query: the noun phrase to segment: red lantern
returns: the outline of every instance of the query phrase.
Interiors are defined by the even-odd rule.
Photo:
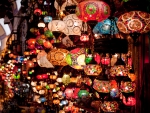
[[[76,14],[78,18],[86,22],[90,20],[98,21],[99,22],[106,19],[110,16],[110,9],[109,5],[102,1],[95,0],[92,0],[88,1],[84,1],[79,3],[76,8]]]
[[[46,74],[42,74],[42,78],[45,79],[49,78],[48,77],[48,75]]]
[[[29,47],[27,48],[31,49],[35,49],[35,45],[33,44],[31,44],[27,46]]]
[[[42,75],[37,75],[36,78],[39,79],[43,79]]]
[[[110,58],[108,57],[103,57],[101,61],[102,64],[104,65],[108,65],[110,62]]]
[[[124,96],[123,99],[123,103],[127,106],[134,106],[136,103],[136,99],[135,98],[130,96],[130,97],[127,98],[127,100]]]
[[[40,16],[42,13],[41,9],[38,9],[38,8],[34,10],[34,14]]]
[[[83,42],[85,42],[89,41],[89,36],[87,34],[83,34],[80,36],[80,40]]]
[[[33,44],[34,45],[36,41],[37,40],[33,38],[29,38],[31,39],[27,40],[27,44],[29,45]]]

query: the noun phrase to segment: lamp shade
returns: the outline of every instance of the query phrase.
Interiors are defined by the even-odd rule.
[[[82,22],[83,21],[79,19],[76,14],[70,14],[66,16],[63,18],[63,20],[66,25],[66,29],[64,33],[67,35],[81,35]]]
[[[118,29],[116,23],[118,19],[119,18],[116,18],[112,19],[108,19],[101,21],[103,22],[98,22],[94,28],[93,31],[94,34],[111,34],[112,30],[113,32],[113,34],[117,34],[118,33]]]
[[[142,11],[131,11],[129,12],[128,12],[120,16],[118,19],[117,25],[120,31],[127,34],[136,32],[141,33],[147,33],[150,29],[150,21],[149,23],[150,19],[150,14],[147,13]]]
[[[85,65],[86,65],[85,60],[86,54],[85,56],[86,52],[85,48],[76,48],[72,50],[67,54],[66,59],[67,64],[71,66],[72,68],[77,69],[84,69]]]
[[[70,52],[68,50],[60,48],[55,48],[51,50],[50,50],[47,55],[47,59],[54,65],[59,65],[63,66],[68,65],[66,61],[66,55]]]
[[[102,1],[94,0],[89,0],[81,2],[77,5],[76,10],[76,14],[78,18],[86,22],[92,20],[100,22],[101,21],[107,19],[110,15],[110,8],[108,4]]]
[[[48,29],[51,31],[57,31],[64,32],[65,28],[66,30],[66,26],[64,22],[65,21],[59,20],[53,20],[49,22],[48,25]]]

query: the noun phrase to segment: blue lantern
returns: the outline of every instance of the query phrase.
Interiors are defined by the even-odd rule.
[[[22,56],[18,56],[16,59],[17,62],[22,63],[24,61],[24,57]]]
[[[96,34],[117,34],[118,33],[118,29],[116,23],[118,19],[118,18],[115,17],[114,19],[107,19],[101,22],[98,22],[93,29],[93,33]]]
[[[40,100],[41,102],[45,102],[46,100],[46,98],[45,97],[41,97]]]
[[[47,23],[51,22],[52,21],[52,17],[50,16],[45,16],[44,18],[44,22]]]

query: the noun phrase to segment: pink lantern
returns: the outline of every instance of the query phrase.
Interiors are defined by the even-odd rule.
[[[91,20],[100,22],[101,21],[107,19],[110,15],[110,9],[109,5],[102,1],[94,0],[89,0],[81,2],[77,5],[76,10],[76,14],[78,18],[86,22]]]
[[[67,99],[72,98],[73,94],[73,89],[71,88],[66,88],[65,93]]]
[[[150,19],[150,14],[146,13],[147,12],[137,11],[131,11],[122,15],[118,18],[117,25],[120,31],[127,34],[136,32],[141,33],[148,33],[146,32],[150,31],[150,21],[149,23]]]

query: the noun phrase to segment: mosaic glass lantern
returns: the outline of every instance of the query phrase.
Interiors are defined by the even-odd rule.
[[[89,64],[85,66],[84,71],[87,75],[96,76],[97,76],[101,73],[102,69],[99,65],[95,64]]]
[[[121,81],[121,83],[120,88],[121,92],[126,93],[131,93],[135,91],[136,86],[135,82],[125,81]]]
[[[67,54],[66,59],[67,64],[74,68],[75,69],[84,69],[84,68],[86,64],[85,62],[86,52],[85,48],[76,48],[72,50]]]
[[[111,34],[113,31],[113,34],[117,34],[118,33],[118,29],[116,23],[118,19],[119,18],[115,18],[113,19],[108,19],[101,21],[103,22],[98,22],[94,28],[93,31],[94,34]]]
[[[47,57],[48,60],[54,65],[62,65],[63,66],[68,65],[66,61],[66,57],[69,52],[68,50],[60,48],[56,48],[52,49],[48,52]]]
[[[101,93],[109,93],[110,91],[110,82],[106,80],[99,80],[95,79],[93,84],[93,88],[97,91]]]
[[[48,23],[52,21],[52,17],[50,16],[45,16],[43,21],[46,23]]]
[[[96,21],[100,22],[101,21],[107,19],[110,15],[110,8],[108,4],[102,1],[94,0],[86,0],[88,1],[83,1],[78,4],[76,8],[76,14],[78,18],[86,22],[89,21],[93,20]]]
[[[148,33],[146,32],[150,31],[150,22],[149,24],[150,18],[150,14],[147,13],[142,11],[132,11],[128,12],[120,16],[118,19],[117,25],[120,31],[126,34],[137,32],[140,33]]]
[[[63,18],[63,22],[66,24],[66,28],[64,33],[67,35],[81,35],[82,22],[83,21],[79,19],[76,14],[70,14],[68,15]]]
[[[119,104],[115,101],[105,101],[101,104],[101,108],[103,111],[108,113],[109,111],[109,113],[116,112],[117,109],[118,111]]]

